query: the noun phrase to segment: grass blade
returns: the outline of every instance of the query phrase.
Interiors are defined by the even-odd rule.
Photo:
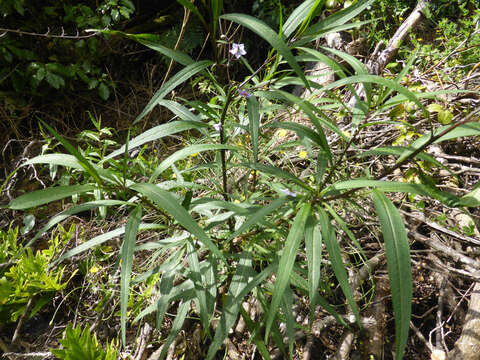
[[[217,247],[190,215],[177,201],[175,197],[167,191],[161,189],[154,184],[146,183],[139,184],[131,185],[132,189],[142,194],[152,201],[169,214],[182,226],[193,235],[197,237],[207,248],[219,258],[225,261],[224,257]]]
[[[329,256],[332,268],[348,303],[353,313],[360,328],[361,328],[361,323],[359,315],[359,310],[354,298],[352,289],[348,281],[348,275],[341,257],[341,251],[335,235],[334,229],[327,214],[323,208],[319,208],[319,220],[322,234]]]
[[[286,44],[276,32],[274,31],[263,22],[251,16],[243,14],[229,14],[221,16],[221,18],[238,23],[248,28],[267,41],[271,46],[277,50],[280,55],[284,58],[303,82],[307,88],[310,88],[309,84],[300,66],[299,66],[292,53]]]
[[[392,294],[392,302],[395,319],[396,345],[396,354],[395,358],[401,360],[407,343],[411,313],[412,297],[412,279],[410,253],[408,240],[404,224],[398,211],[390,200],[381,191],[373,190],[373,199],[381,225],[385,246],[387,265],[390,281],[390,286]]]
[[[279,262],[277,274],[277,279],[275,282],[272,299],[266,317],[265,343],[266,342],[270,333],[272,325],[277,313],[279,306],[289,282],[290,275],[292,271],[298,249],[305,230],[305,224],[310,214],[311,209],[310,204],[303,204],[296,216],[288,236]]]
[[[129,287],[131,275],[133,258],[134,249],[138,230],[142,214],[142,210],[140,206],[137,206],[132,212],[127,222],[125,230],[125,238],[121,250],[121,288],[120,292],[121,312],[121,334],[123,347],[126,346],[126,331],[127,309],[129,293]]]

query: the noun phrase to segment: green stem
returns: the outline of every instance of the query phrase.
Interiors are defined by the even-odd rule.
[[[222,110],[220,121],[220,142],[223,146],[226,141],[224,131],[224,125],[227,112],[229,106],[233,98],[233,90],[229,90],[225,104]],[[227,186],[227,180],[226,157],[226,150],[221,148],[220,152],[221,158],[222,174],[223,196],[225,201],[229,201],[228,191]]]

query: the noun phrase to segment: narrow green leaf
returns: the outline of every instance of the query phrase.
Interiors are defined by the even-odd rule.
[[[143,45],[162,54],[163,55],[175,61],[184,66],[190,65],[194,63],[193,59],[182,51],[178,51],[164,46],[159,43],[150,40],[138,38],[133,38]],[[134,35],[131,35],[130,38]]]
[[[303,82],[307,88],[310,88],[309,84],[301,68],[296,61],[293,55],[287,45],[278,35],[278,34],[269,27],[263,22],[251,16],[244,14],[227,14],[220,17],[240,24],[248,28],[267,41],[271,46],[277,50],[280,55],[284,58]]]
[[[247,106],[249,121],[249,127],[250,137],[252,142],[254,163],[257,163],[258,161],[259,133],[260,119],[258,99],[252,95],[247,101]]]
[[[241,234],[245,232],[252,226],[261,222],[263,218],[277,209],[281,206],[288,201],[287,197],[282,197],[272,201],[271,203],[261,208],[252,214],[233,234],[229,236],[229,241]]]
[[[326,196],[334,193],[338,190],[342,190],[369,187],[374,187],[380,189],[385,192],[402,192],[409,193],[431,197],[449,206],[454,207],[461,204],[461,199],[457,196],[446,191],[442,191],[433,184],[421,184],[387,181],[363,179],[353,179],[355,180],[340,181],[329,186],[322,195]]]
[[[393,80],[386,79],[380,76],[372,75],[357,75],[338,80],[323,87],[321,90],[327,90],[335,88],[344,85],[359,83],[374,83],[385,87],[393,90],[403,95],[408,99],[416,104],[428,117],[428,112],[424,105],[419,101],[415,93],[403,87]]]
[[[308,16],[313,6],[317,0],[306,0],[295,9],[288,18],[285,22],[283,29],[283,33],[286,39],[290,36],[297,28]]]
[[[480,136],[480,122],[474,122],[470,123],[467,123],[459,126],[454,129],[435,141],[434,143],[439,143],[448,140],[455,139],[461,137]],[[413,142],[410,146],[400,157],[397,161],[397,163],[402,161],[406,158],[412,153],[428,142],[431,138],[432,134],[429,133],[424,135]],[[442,126],[438,128],[433,131],[433,137],[439,134],[452,126],[451,124],[446,126]]]
[[[99,186],[102,182],[96,170],[93,166],[78,150],[65,139],[57,133],[54,129],[44,122],[45,121],[40,120],[43,126],[45,126],[49,131],[58,141],[62,143],[62,144],[78,161],[85,170],[87,172],[94,178]]]
[[[267,99],[274,98],[288,101],[299,106],[301,110],[305,113],[312,122],[316,129],[317,133],[321,140],[321,146],[328,156],[329,159],[332,159],[332,155],[325,135],[322,126],[324,126],[329,129],[335,132],[344,139],[345,135],[333,124],[328,120],[320,118],[315,115],[315,111],[317,110],[314,105],[304,99],[301,98],[287,92],[279,90],[271,90],[273,91],[264,92],[260,93]]]
[[[55,154],[50,154],[40,155],[28,160],[21,165],[24,166],[34,164],[46,164],[63,166],[72,168],[76,169],[85,170],[75,156],[67,154],[57,153],[53,153]]]
[[[266,317],[265,342],[267,341],[281,301],[284,295],[284,293],[289,283],[290,274],[291,274],[299,246],[305,230],[305,224],[311,211],[310,204],[304,204],[296,216],[286,241],[279,263],[277,273],[272,299]]]
[[[404,147],[399,147],[388,146],[382,147],[365,151],[358,154],[355,156],[361,157],[365,157],[375,155],[386,155],[401,156],[404,152],[406,148]],[[432,156],[423,152],[421,152],[414,157],[431,163],[446,170],[451,172],[451,170],[447,167],[438,161]]]
[[[330,28],[332,32],[336,31],[335,28],[342,25],[346,23],[359,14],[369,6],[374,3],[375,0],[359,0],[354,4],[345,9],[343,9],[324,19],[320,20],[317,24],[313,25],[305,31],[305,35],[312,35],[319,32],[323,31]]]
[[[197,237],[207,248],[219,258],[225,261],[224,257],[216,246],[185,209],[178,202],[176,198],[167,191],[161,189],[156,185],[148,183],[141,183],[130,186],[130,188],[144,195],[172,216],[176,221],[193,235]]]
[[[8,208],[15,210],[23,210],[39,206],[71,196],[81,194],[92,191],[97,188],[93,185],[74,185],[70,186],[57,186],[35,191],[22,195],[17,198],[12,200],[8,205]]]
[[[264,360],[271,360],[270,354],[265,343],[256,333],[257,327],[258,329],[258,324],[253,321],[243,307],[240,307],[240,312],[245,321],[247,327],[250,333],[255,333],[255,335],[251,337],[252,340],[257,347],[257,349],[261,355]]]
[[[196,250],[192,244],[192,241],[187,241],[187,259],[189,266],[189,276],[192,280],[194,284],[196,296],[196,300],[198,303],[199,307],[197,310],[199,314],[204,331],[208,331],[209,327],[209,319],[212,314],[209,314],[207,309],[206,294],[206,286],[203,275],[202,275]]]
[[[277,167],[270,165],[264,165],[259,163],[255,164],[249,163],[242,163],[238,166],[243,166],[251,169],[260,171],[264,173],[269,174],[277,178],[291,181],[305,189],[310,192],[315,191],[311,187],[297,177],[290,173]]]
[[[123,235],[125,232],[125,227],[122,227],[97,236],[85,242],[70,250],[65,253],[55,261],[55,265],[65,260],[95,247],[113,238]],[[164,227],[158,224],[153,224],[141,223],[139,226],[139,231],[148,230],[156,230],[161,229]]]
[[[299,137],[306,137],[310,139],[318,145],[323,146],[323,138],[310,128],[301,124],[292,122],[284,121],[286,122],[275,122],[269,123],[266,127],[280,128],[295,131]]]
[[[355,72],[355,75],[365,75],[369,74],[369,73],[365,65],[359,60],[355,57],[349,54],[332,48],[324,47],[319,47],[323,50],[332,53],[342,59],[350,65]],[[371,95],[372,89],[370,83],[364,83],[365,90],[367,98],[369,105],[371,101]]]
[[[151,176],[149,182],[153,182],[160,174],[171,166],[177,161],[184,159],[190,155],[206,151],[217,150],[241,150],[237,147],[228,145],[218,144],[196,144],[184,148],[174,153],[160,163]]]
[[[230,330],[237,319],[239,311],[242,305],[243,297],[238,297],[252,279],[252,275],[256,273],[252,269],[251,251],[245,251],[240,254],[240,259],[238,263],[236,272],[231,281],[227,297],[213,340],[206,357],[207,360],[211,360],[221,346],[223,342],[228,336]]]
[[[212,64],[212,62],[205,60],[203,61],[197,62],[189,65],[181,70],[165,83],[154,95],[141,113],[137,117],[133,123],[135,124],[145,117],[163,98],[178,86],[199,72],[203,70]]]
[[[412,298],[412,273],[409,246],[406,230],[401,217],[398,211],[390,200],[381,191],[373,190],[373,199],[380,222],[384,239],[388,270],[392,295],[392,302],[395,319],[396,345],[395,357],[400,360],[402,359],[407,342],[410,325]]]
[[[308,286],[309,294],[310,316],[310,323],[312,323],[315,312],[315,307],[318,303],[319,292],[319,288],[321,277],[322,242],[321,232],[319,227],[316,224],[313,216],[309,216],[305,229],[305,242],[308,271]]]
[[[134,249],[138,230],[142,214],[142,208],[138,205],[132,212],[127,222],[125,230],[125,238],[122,247],[120,256],[121,260],[121,287],[120,291],[121,315],[121,334],[123,346],[126,346],[126,332],[127,310],[129,294],[129,287],[131,275]]]
[[[196,128],[204,127],[205,125],[199,122],[187,121],[174,121],[168,123],[159,125],[146,131],[130,140],[129,143],[129,151],[142,145],[148,142],[154,141],[180,132]],[[119,155],[123,154],[125,150],[125,144],[123,146],[106,156],[103,161],[110,159]],[[161,103],[167,102],[165,100],[160,102]]]
[[[323,208],[319,208],[319,219],[321,230],[325,245],[327,249],[332,268],[348,303],[356,319],[358,326],[362,328],[359,314],[359,310],[354,298],[352,289],[348,281],[348,275],[344,264],[341,257],[341,251],[335,235],[334,229],[327,214]]]
[[[461,205],[469,207],[475,207],[480,206],[480,182],[478,182],[474,187],[474,189],[469,193],[463,196],[460,200]]]
[[[285,317],[285,331],[288,342],[289,358],[292,359],[293,357],[293,346],[295,339],[295,331],[294,326],[295,322],[292,311],[293,305],[293,293],[290,287],[286,287],[281,304],[283,313]]]
[[[190,308],[191,301],[187,301],[180,303],[178,309],[177,314],[170,330],[169,335],[163,346],[161,353],[158,360],[163,360],[167,353],[168,349],[182,328],[184,322],[187,314]]]

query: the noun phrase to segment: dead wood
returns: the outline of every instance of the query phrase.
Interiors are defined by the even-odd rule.
[[[480,360],[480,282],[476,282],[471,295],[469,306],[467,314],[460,338],[456,342],[453,350],[449,352],[448,359],[455,360],[461,359],[464,360]]]

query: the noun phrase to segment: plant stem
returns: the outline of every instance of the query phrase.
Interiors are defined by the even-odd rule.
[[[224,131],[224,124],[228,108],[233,98],[233,91],[229,90],[225,104],[222,110],[220,121],[220,144],[224,145],[226,141]],[[225,201],[229,201],[228,191],[227,186],[227,180],[226,157],[226,150],[221,148],[220,152],[221,158],[222,174],[223,196]]]

